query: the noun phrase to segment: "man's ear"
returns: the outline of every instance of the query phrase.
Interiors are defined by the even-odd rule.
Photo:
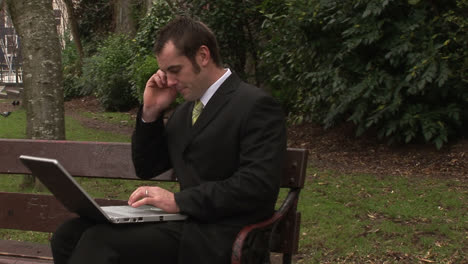
[[[206,66],[209,62],[211,60],[211,56],[210,51],[208,47],[204,45],[201,45],[197,53],[197,59],[200,66]]]

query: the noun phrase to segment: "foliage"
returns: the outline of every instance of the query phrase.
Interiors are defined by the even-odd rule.
[[[354,1],[340,1],[336,0],[322,1],[295,0],[283,1],[272,0],[263,2],[262,11],[268,19],[264,24],[264,29],[269,39],[262,57],[269,72],[275,74],[269,83],[282,94],[295,100],[290,104],[291,116],[296,122],[307,121],[320,121],[327,127],[339,122],[350,121],[356,124],[358,136],[371,128],[375,128],[381,138],[388,138],[389,142],[409,142],[421,140],[434,143],[439,149],[452,136],[463,132],[463,122],[468,121],[468,97],[466,72],[468,64],[466,47],[468,43],[466,31],[468,5],[466,0],[451,0],[440,4],[429,1],[364,0]]]
[[[134,53],[134,57],[130,66],[128,67],[131,77],[130,83],[132,88],[133,96],[141,102],[144,89],[147,81],[158,69],[158,65],[153,52],[154,43],[157,31],[171,20],[174,16],[166,2],[162,1],[154,3],[147,16],[140,20],[139,29],[134,40],[135,44]]]
[[[309,45],[313,44],[307,39],[302,31],[302,21],[313,13],[310,9],[315,4],[309,4],[308,1],[294,1],[270,0],[263,2],[259,8],[265,19],[262,25],[262,33],[264,40],[263,48],[260,57],[262,62],[261,71],[268,73],[270,78],[266,80],[266,84],[271,88],[272,92],[281,102],[286,112],[291,114],[299,108],[293,104],[297,102],[302,102],[303,94],[298,87],[306,84],[296,76],[301,72],[308,72],[312,71],[312,64],[316,51]],[[302,122],[302,115],[294,116],[299,119],[299,123]],[[309,29],[311,35],[314,29]]]
[[[68,37],[64,38],[67,39],[65,47],[62,51],[62,62],[63,74],[64,96],[65,100],[67,100],[87,94],[82,94],[82,90],[79,85],[79,81],[81,70],[81,66],[79,62],[79,58],[76,46],[73,41],[70,41]]]
[[[89,58],[85,59],[83,67],[83,74],[81,78],[84,93],[92,91],[97,97],[102,105],[106,110],[119,111],[126,110],[134,106],[137,102],[132,93],[130,81],[130,75],[127,69],[132,61],[134,46],[133,42],[123,35],[112,35],[103,42],[97,49],[97,54]]]
[[[356,126],[356,134],[360,135],[369,130],[376,131],[381,138],[393,142],[431,142],[439,148],[452,138],[461,137],[468,127],[467,54],[468,35],[466,35],[468,0],[450,0],[442,4],[432,1],[361,0],[353,1],[323,0],[277,0],[215,1],[198,0],[170,1],[156,1],[150,12],[140,20],[131,55],[119,77],[130,81],[133,97],[141,99],[146,80],[157,68],[152,52],[156,32],[172,18],[180,14],[198,17],[212,28],[217,36],[225,63],[242,77],[270,90],[281,102],[293,122],[319,122],[328,127],[343,122],[353,122]],[[89,14],[78,13],[91,24],[94,10],[110,10],[106,1],[89,2],[80,1],[78,10],[91,10]],[[95,90],[94,70],[88,69],[86,73],[90,81],[74,84],[72,71],[67,73],[67,83],[84,93]],[[90,36],[102,37],[103,28],[80,23],[82,29],[88,28]],[[88,54],[101,45],[95,45],[93,40],[87,42]],[[141,1],[134,11],[136,16],[141,16]]]
[[[74,0],[75,14],[79,27],[78,31],[87,54],[94,54],[97,44],[106,38],[112,30],[113,25],[112,16],[113,16],[112,1],[104,0],[80,0],[75,2]]]
[[[192,0],[187,2],[186,12],[193,16],[198,17],[212,29],[216,35],[221,52],[221,56],[227,65],[243,78],[249,78],[258,83],[263,76],[257,70],[258,59],[259,41],[257,32],[260,27],[262,17],[260,16],[256,7],[262,1],[256,0],[235,1],[229,0],[224,0],[220,1]]]
[[[135,37],[135,43],[137,47],[137,56],[144,56],[148,55],[153,54],[153,50],[154,42],[156,37],[157,31],[175,17],[175,16],[165,1],[158,1],[153,4],[147,16],[143,17],[140,21],[139,25],[139,29]]]
[[[146,55],[145,57],[141,56],[135,57],[132,65],[130,65],[129,70],[131,73],[131,77],[130,84],[131,82],[133,96],[141,103],[143,102],[143,95],[144,89],[148,80],[158,69],[158,65],[156,59],[154,55]]]

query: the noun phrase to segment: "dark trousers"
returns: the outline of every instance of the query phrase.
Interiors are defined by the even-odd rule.
[[[178,251],[182,228],[182,222],[143,223],[137,224],[99,224],[80,218],[76,218],[68,221],[61,225],[54,234],[51,240],[52,252],[55,264],[83,264],[140,263],[177,263]]]

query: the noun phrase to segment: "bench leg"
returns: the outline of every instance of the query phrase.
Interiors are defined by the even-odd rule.
[[[290,254],[284,253],[283,256],[283,264],[291,264],[292,262],[292,254]]]

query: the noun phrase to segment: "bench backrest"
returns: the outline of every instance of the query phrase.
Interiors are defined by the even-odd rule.
[[[72,141],[31,140],[12,139],[0,139],[0,174],[30,174],[30,171],[17,159],[21,155],[30,155],[57,159],[73,176],[124,179],[138,179],[135,173],[131,159],[131,147],[129,143],[86,142]],[[73,216],[53,197],[48,195],[0,192],[0,228],[4,228],[48,232],[54,231],[58,224]],[[304,186],[307,157],[307,151],[303,149],[296,149],[288,148],[281,185],[282,188],[300,189]],[[288,234],[292,232],[297,236],[300,217],[298,213],[290,218],[290,223],[285,223],[282,233]],[[151,180],[159,181],[178,181],[171,169]],[[105,199],[97,199],[98,203],[102,205],[125,204],[125,201]],[[287,245],[288,251],[297,251],[297,237],[295,246]],[[284,252],[285,249],[278,249],[277,252]],[[286,242],[292,238],[285,238]]]

